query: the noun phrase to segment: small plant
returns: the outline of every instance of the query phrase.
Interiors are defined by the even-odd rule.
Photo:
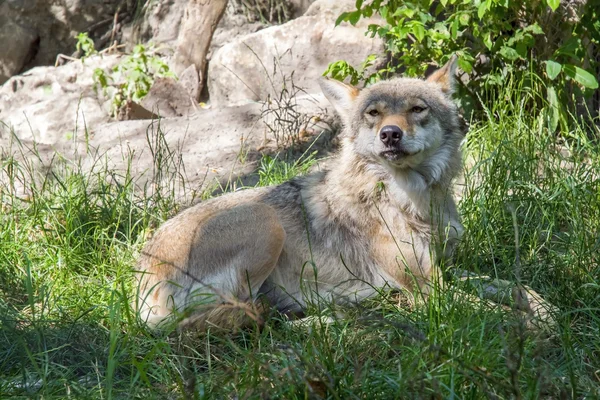
[[[108,73],[98,67],[94,72],[93,78],[95,84],[95,88],[100,87],[105,95],[112,99],[112,115],[116,117],[121,109],[131,102],[139,103],[148,93],[156,77],[176,77],[165,62],[157,56],[157,50],[152,46],[136,45],[133,50],[133,53],[126,57]]]
[[[76,46],[76,50],[82,53],[81,60],[83,61],[85,58],[97,53],[95,47],[94,42],[89,36],[87,32],[80,32],[76,37],[77,41]]]
[[[278,149],[287,145],[295,145],[300,143],[303,132],[306,132],[311,122],[311,116],[303,113],[298,109],[297,96],[305,91],[294,84],[293,73],[291,75],[282,77],[282,87],[278,95],[274,96],[269,95],[266,101],[263,102],[261,112],[261,118],[267,129],[273,136],[276,142]]]

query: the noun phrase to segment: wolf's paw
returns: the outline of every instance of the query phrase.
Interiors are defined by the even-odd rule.
[[[543,299],[541,295],[528,286],[506,280],[498,279],[494,279],[488,276],[479,275],[466,271],[461,271],[458,275],[459,280],[465,283],[476,292],[479,298],[509,307],[522,315],[525,320],[528,327],[536,329],[545,329],[553,327],[556,322],[553,316],[557,314],[557,308]]]

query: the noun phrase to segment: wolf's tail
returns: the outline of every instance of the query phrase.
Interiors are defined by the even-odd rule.
[[[260,327],[264,325],[264,319],[270,308],[266,301],[258,300],[255,302],[231,302],[205,306],[195,310],[178,324],[179,331],[191,331],[202,332],[212,328],[221,329],[230,331],[252,326],[256,325]]]

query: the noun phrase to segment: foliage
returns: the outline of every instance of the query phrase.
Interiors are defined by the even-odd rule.
[[[324,75],[330,75],[332,79],[343,80],[349,76],[351,85],[357,85],[360,81],[364,81],[366,85],[373,82],[376,80],[376,74],[368,74],[368,68],[372,66],[376,60],[376,55],[369,55],[357,70],[345,61],[341,60],[336,62],[330,63]]]
[[[383,38],[392,60],[373,77],[366,77],[367,82],[400,71],[409,76],[422,76],[433,61],[440,64],[446,61],[451,54],[457,54],[459,66],[470,78],[462,80],[468,83],[462,88],[476,100],[476,94],[486,87],[498,88],[505,84],[507,76],[544,76],[550,93],[545,97],[551,102],[553,94],[563,102],[572,94],[568,84],[574,83],[575,95],[588,94],[599,86],[596,76],[598,65],[594,51],[600,43],[600,24],[597,17],[599,13],[596,0],[591,0],[579,10],[575,2],[560,7],[559,0],[530,1],[526,0],[375,0],[368,2],[356,0],[356,11],[345,12],[337,20],[337,25],[346,20],[355,25],[359,19],[379,14],[383,19],[383,23],[369,25],[367,34]],[[346,68],[336,75],[332,69],[337,64],[331,64],[328,72],[340,80],[349,75],[354,82],[357,76],[351,69]],[[543,93],[545,85],[541,85],[538,92]],[[541,83],[532,79],[530,83],[534,85]],[[567,110],[561,109],[563,120]]]
[[[77,41],[76,46],[76,50],[82,52],[81,60],[83,60],[91,55],[98,53],[95,48],[94,41],[90,38],[86,32],[80,32],[76,37]]]
[[[175,78],[175,74],[171,72],[168,66],[157,54],[157,49],[150,45],[139,45],[135,46],[132,54],[128,55],[116,66],[108,73],[99,68],[95,69],[93,77],[94,79],[95,88],[99,87],[103,90],[104,94],[110,97],[112,101],[112,114],[116,117],[121,109],[130,102],[139,103],[143,97],[147,95],[156,77],[170,77]]]

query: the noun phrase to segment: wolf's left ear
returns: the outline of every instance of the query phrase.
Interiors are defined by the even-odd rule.
[[[447,63],[441,68],[437,70],[426,79],[428,82],[432,82],[436,83],[441,86],[443,92],[450,95],[454,93],[456,86],[456,77],[457,63],[458,59],[456,55],[453,55]]]
[[[335,109],[342,118],[346,117],[355,99],[359,95],[359,90],[355,87],[336,80],[324,77],[321,77],[318,82],[325,96],[334,107]]]

